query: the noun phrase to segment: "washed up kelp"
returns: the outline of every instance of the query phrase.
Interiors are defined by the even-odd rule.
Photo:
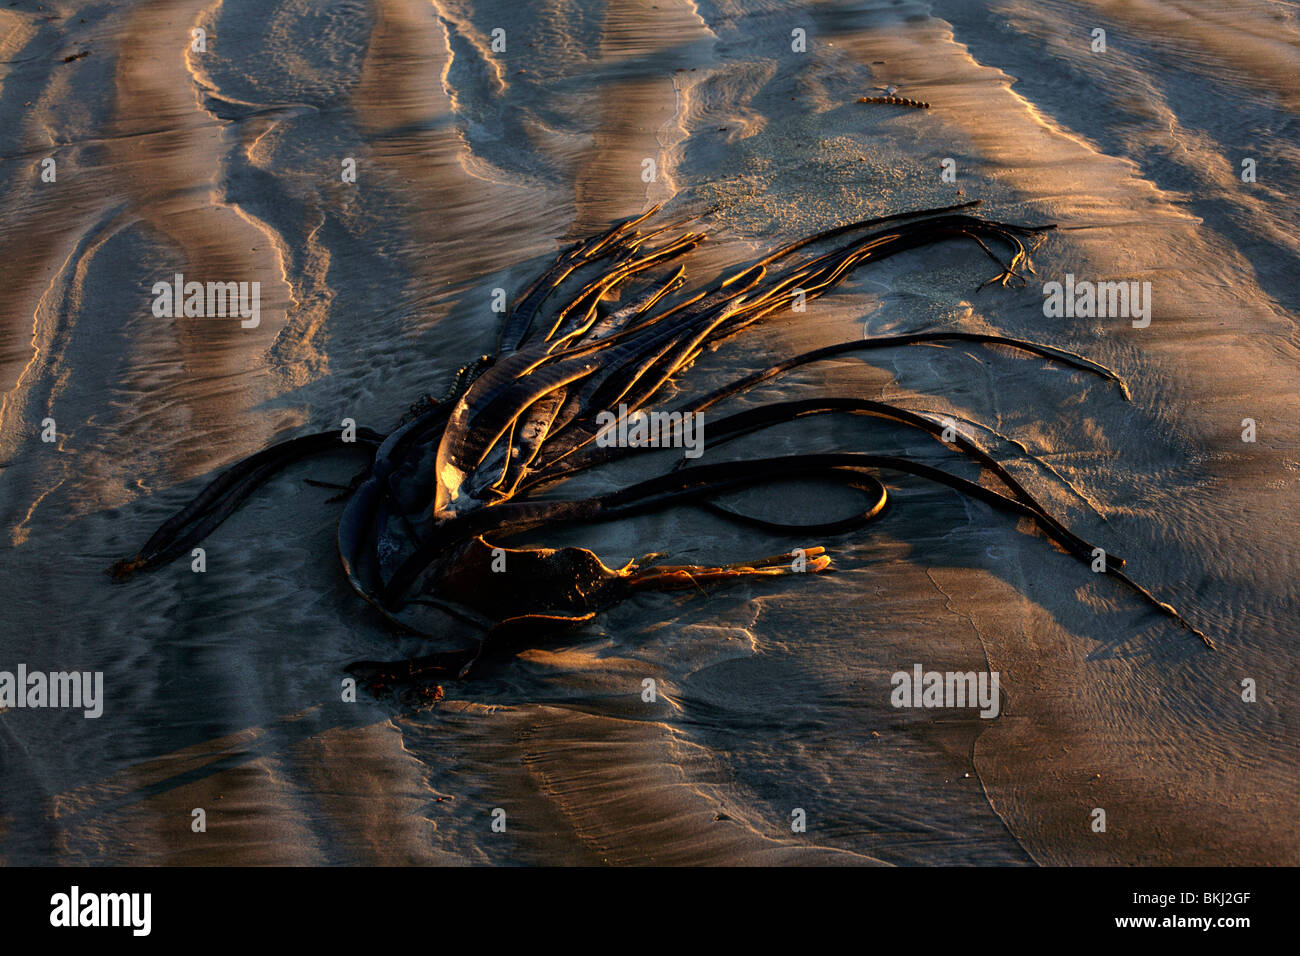
[[[1006,347],[1111,381],[1128,400],[1127,388],[1114,372],[1071,351],[1007,336],[948,330],[874,336],[794,355],[698,397],[660,409],[659,398],[703,352],[757,321],[791,319],[794,305],[826,294],[863,264],[951,239],[971,241],[1000,267],[988,283],[1025,282],[1030,252],[1050,226],[1026,227],[981,218],[970,203],[853,222],[800,239],[690,295],[679,260],[706,238],[679,225],[640,231],[659,207],[569,247],[520,295],[504,321],[496,351],[463,368],[442,400],[426,397],[387,435],[362,428],[346,446],[337,430],[299,437],[259,452],[227,470],[157,531],[139,552],[110,569],[118,578],[159,566],[190,550],[224,520],[252,490],[290,462],[330,451],[363,449],[369,464],[347,490],[336,543],[347,581],[380,615],[404,630],[447,641],[451,615],[493,636],[528,625],[582,622],[639,591],[681,589],[753,576],[824,572],[831,562],[821,545],[721,566],[659,563],[656,555],[612,569],[587,548],[511,548],[512,539],[692,505],[777,535],[836,535],[857,530],[882,513],[888,494],[884,476],[901,473],[936,482],[1036,525],[1052,542],[1106,574],[1212,647],[1208,638],[1122,571],[1125,562],[1073,533],[976,441],[928,416],[882,401],[842,394],[761,404],[708,422],[709,449],[783,422],[830,413],[872,416],[930,436],[982,469],[987,485],[907,457],[856,451],[718,461],[684,459],[670,469],[612,492],[584,497],[556,497],[564,481],[589,469],[647,451],[646,445],[608,441],[612,413],[656,412],[677,431],[706,409],[791,370],[850,353],[957,342]],[[847,519],[800,525],[743,514],[718,502],[729,493],[796,478],[831,481],[862,493],[865,507]],[[462,674],[486,642],[476,637],[468,646],[422,658],[419,667]]]

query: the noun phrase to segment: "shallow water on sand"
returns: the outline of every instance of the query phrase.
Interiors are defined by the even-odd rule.
[[[5,862],[394,862],[1296,863],[1298,566],[1300,182],[1300,29],[1292,3],[1020,0],[908,2],[325,0],[33,4],[0,8],[0,476],[0,668],[104,671],[105,716],[15,708],[0,714],[0,858]],[[766,364],[767,356],[874,333],[951,326],[1029,338],[1080,352],[1125,376],[1134,401],[1099,380],[991,348],[915,348],[815,366],[750,399],[845,389],[994,428],[1022,448],[971,427],[1072,528],[1127,558],[1129,572],[1214,638],[1216,653],[1004,515],[918,481],[891,482],[892,508],[865,532],[813,543],[774,539],[686,510],[577,535],[612,565],[655,549],[694,562],[729,561],[819,542],[833,553],[837,574],[637,599],[420,709],[387,699],[339,700],[346,663],[408,652],[345,587],[333,551],[337,506],[302,477],[347,481],[356,461],[299,466],[270,483],[207,541],[207,573],[178,564],[120,585],[103,575],[217,471],[275,440],[352,419],[382,430],[496,340],[493,289],[519,290],[561,242],[665,201],[669,217],[705,212],[710,239],[687,266],[697,283],[767,247],[851,218],[974,199],[1001,221],[1057,223],[1026,289],[976,289],[992,263],[959,242],[874,264],[797,319],[756,326],[687,373],[690,391]],[[1000,716],[892,708],[890,674],[920,663],[930,671],[996,670],[1003,694]],[[261,324],[154,317],[150,288],[175,275],[261,282]],[[883,426],[828,420],[775,430],[747,447],[765,452],[869,447],[963,470],[937,447]],[[1152,321],[1044,317],[1042,281],[1150,281]],[[857,103],[890,87],[931,110]],[[207,833],[189,828],[196,807],[208,811]]]

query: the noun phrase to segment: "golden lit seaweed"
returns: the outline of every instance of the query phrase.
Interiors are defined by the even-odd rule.
[[[980,467],[996,489],[905,457],[857,451],[694,463],[687,457],[665,472],[610,493],[569,499],[556,497],[556,488],[579,472],[649,450],[647,442],[610,442],[613,414],[661,414],[677,444],[693,415],[792,369],[853,352],[957,342],[1008,347],[1112,381],[1127,401],[1129,391],[1115,373],[1070,351],[1010,337],[963,331],[928,331],[876,336],[798,354],[668,409],[655,408],[656,400],[702,353],[756,321],[790,315],[793,304],[824,295],[862,264],[951,239],[973,240],[1000,268],[990,282],[1025,281],[1030,249],[1050,226],[1024,227],[975,216],[971,203],[852,222],[796,241],[693,293],[681,293],[686,269],[676,262],[706,238],[676,225],[643,232],[638,229],[659,207],[567,248],[517,299],[501,330],[497,351],[462,369],[442,400],[424,397],[398,427],[386,435],[363,429],[345,446],[336,431],[302,436],[254,455],[223,473],[153,535],[140,552],[110,569],[118,578],[171,561],[211,532],[258,485],[293,460],[347,448],[364,450],[368,466],[346,490],[336,543],[347,581],[381,615],[404,630],[447,641],[449,613],[492,636],[533,626],[585,621],[637,591],[688,588],[745,577],[824,571],[831,563],[822,546],[721,566],[658,564],[656,555],[612,569],[586,548],[509,548],[511,539],[689,505],[780,535],[835,535],[857,530],[880,514],[888,498],[883,473],[904,473],[935,481],[1033,523],[1056,544],[1120,582],[1210,646],[1209,638],[1123,573],[1124,561],[1086,542],[1056,519],[991,455],[973,440],[921,414],[881,401],[841,395],[768,403],[708,422],[710,448],[786,421],[832,413],[872,416],[928,435]],[[852,518],[798,526],[742,514],[716,503],[723,494],[795,478],[821,478],[862,492],[866,506]],[[463,674],[487,641],[478,640],[403,666],[407,673]],[[393,676],[392,668],[362,667],[363,672]]]

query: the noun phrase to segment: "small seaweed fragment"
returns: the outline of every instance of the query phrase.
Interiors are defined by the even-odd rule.
[[[865,104],[880,104],[904,106],[919,109],[931,109],[928,102],[890,95],[882,96],[864,96],[859,98],[857,102]]]

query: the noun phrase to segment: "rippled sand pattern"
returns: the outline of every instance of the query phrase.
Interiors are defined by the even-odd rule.
[[[578,0],[181,0],[19,3],[0,10],[0,669],[103,671],[105,714],[11,708],[0,714],[0,861],[7,863],[319,863],[1294,864],[1300,861],[1296,757],[1300,583],[1300,236],[1300,31],[1295,4],[1262,0],[965,0],[834,2]],[[388,698],[340,699],[347,662],[409,653],[345,587],[332,548],[338,506],[301,478],[347,481],[357,464],[341,459],[286,471],[207,540],[205,574],[180,563],[121,585],[102,574],[222,468],[280,438],[353,420],[382,430],[496,340],[493,290],[517,291],[562,242],[664,201],[671,216],[702,213],[710,239],[689,266],[699,283],[762,249],[851,218],[971,199],[998,220],[1057,223],[1027,288],[974,290],[988,270],[978,248],[952,244],[875,265],[794,320],[767,324],[702,360],[686,380],[700,386],[767,364],[769,355],[884,332],[947,326],[1031,338],[1089,355],[1129,380],[1131,405],[1103,382],[989,348],[916,348],[816,366],[761,394],[787,397],[833,387],[992,427],[1021,446],[986,438],[1016,476],[1077,530],[1127,558],[1131,572],[1215,638],[1213,653],[1028,529],[942,489],[900,480],[890,512],[865,533],[826,540],[837,574],[638,599],[423,708]],[[733,560],[791,546],[686,510],[575,535],[612,565],[654,549],[692,561]],[[892,708],[890,675],[918,663],[931,670],[999,672],[1001,715]],[[1066,277],[1152,283],[1152,320],[1044,317],[1041,283]],[[955,466],[929,445],[877,424],[825,421],[777,430],[747,447],[769,453],[854,446]],[[260,322],[155,316],[152,287],[174,277],[260,283]],[[895,91],[930,110],[857,101]]]

